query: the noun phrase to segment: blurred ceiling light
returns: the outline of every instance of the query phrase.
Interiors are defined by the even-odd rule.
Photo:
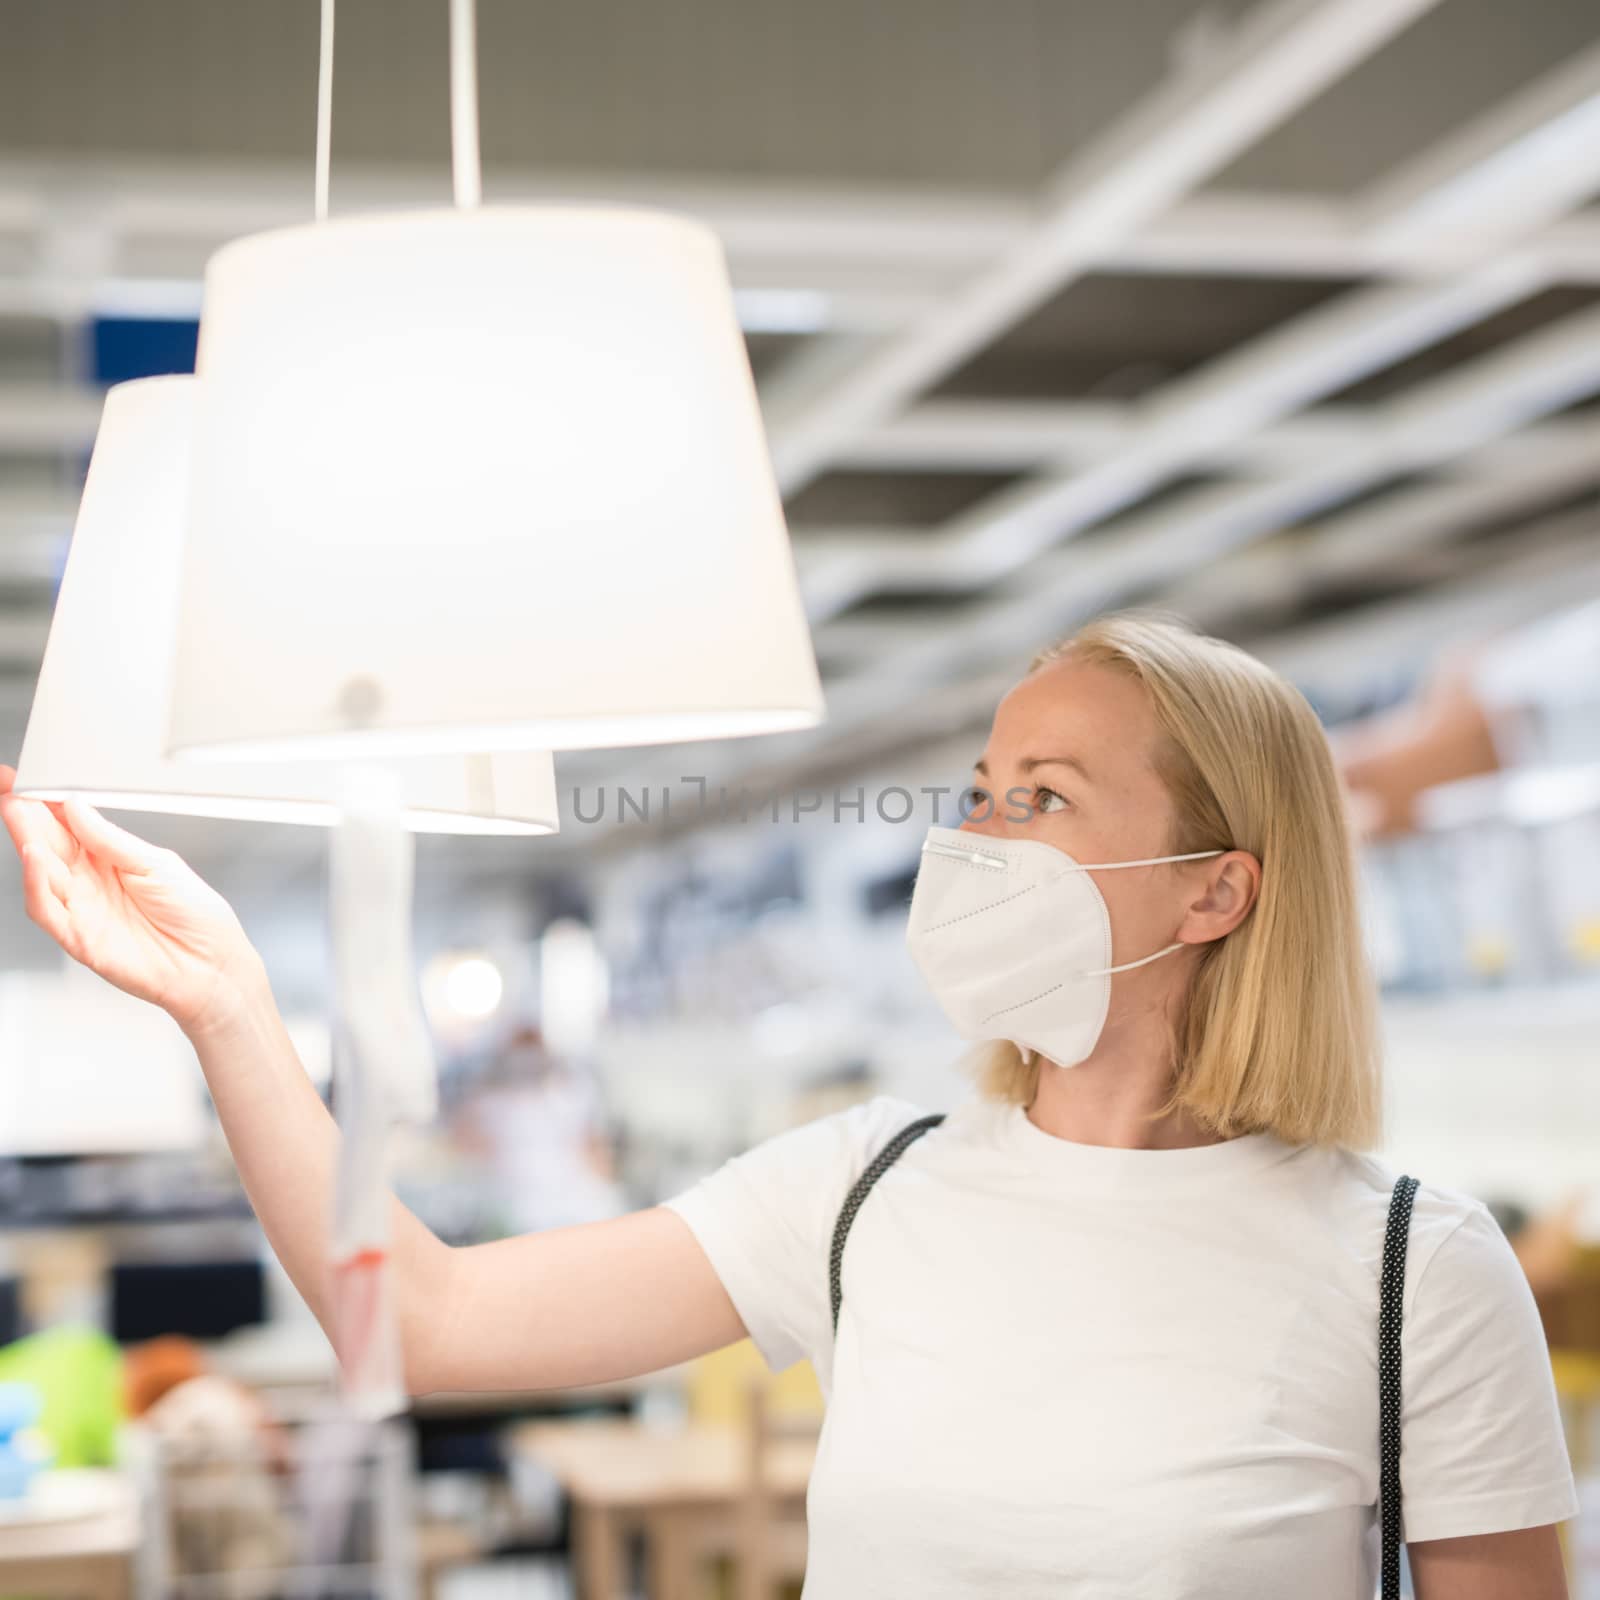
[[[581,1052],[593,1044],[609,1005],[609,967],[589,925],[575,918],[557,918],[546,927],[540,941],[540,1028],[547,1043],[557,1052]]]
[[[485,957],[464,957],[453,962],[445,982],[445,995],[449,1007],[460,1017],[476,1020],[491,1016],[499,1005],[504,991],[504,982],[499,968]]]
[[[183,537],[183,509],[199,384],[193,377],[159,377],[114,386],[108,393],[18,761],[17,792],[52,801],[74,794],[105,808],[326,825],[337,821],[336,768],[323,762],[268,767],[177,763],[163,754]],[[552,757],[542,752],[415,757],[389,764],[401,783],[402,821],[411,831],[470,834],[545,834],[559,828]],[[293,610],[279,618],[279,651],[293,653]]]
[[[477,952],[446,951],[432,958],[424,967],[421,984],[423,1003],[431,1024],[443,1033],[458,1033],[465,1026],[482,1022],[494,1014],[504,997],[506,983],[500,966],[487,955]]]

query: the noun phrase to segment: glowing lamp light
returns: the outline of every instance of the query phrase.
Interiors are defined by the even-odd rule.
[[[331,826],[337,819],[336,768],[324,763],[257,765],[178,763],[164,754],[188,483],[199,383],[190,377],[160,377],[117,385],[108,392],[20,754],[15,790],[38,799],[59,800],[73,794],[106,808]],[[408,757],[387,763],[399,782],[402,824],[411,831],[466,834],[546,834],[558,830],[555,778],[548,751]],[[281,621],[275,652],[262,663],[266,678],[299,647],[293,615]]]

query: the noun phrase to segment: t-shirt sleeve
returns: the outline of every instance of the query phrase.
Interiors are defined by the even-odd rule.
[[[778,1372],[804,1357],[815,1360],[832,1338],[828,1267],[833,1228],[847,1191],[869,1161],[900,1128],[920,1114],[916,1107],[888,1097],[879,1097],[769,1138],[663,1203],[686,1221],[727,1291],[753,1341],[771,1369]]]
[[[1473,1201],[1468,1213],[1419,1266],[1402,1332],[1402,1512],[1405,1538],[1418,1541],[1499,1532],[1560,1522],[1576,1514],[1577,1502],[1543,1328],[1525,1276],[1500,1228],[1482,1205]]]

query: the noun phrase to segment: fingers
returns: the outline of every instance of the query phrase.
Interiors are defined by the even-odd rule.
[[[58,813],[58,808],[46,802],[16,796],[9,792],[9,783],[0,794],[0,816],[19,853],[29,843],[40,845],[68,862],[75,859],[79,850],[78,843]]]
[[[70,954],[74,954],[71,920],[66,904],[70,889],[70,873],[62,861],[47,849],[36,844],[26,844],[21,851],[26,906],[29,916]]]
[[[44,844],[68,862],[75,860],[80,848],[61,814],[60,804],[15,795],[16,768],[0,764],[0,816],[20,853],[26,843],[33,842]]]
[[[156,846],[108,821],[94,808],[74,795],[62,804],[65,823],[79,842],[94,855],[104,858],[120,869],[136,872],[150,872],[162,854]]]

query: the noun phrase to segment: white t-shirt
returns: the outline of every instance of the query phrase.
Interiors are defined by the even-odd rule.
[[[763,1356],[775,1370],[809,1357],[830,1400],[807,1504],[811,1543],[805,1600],[1062,1600],[1369,1600],[1376,1590],[1377,1336],[1380,1260],[1393,1174],[1375,1160],[1255,1135],[1196,1149],[1153,1151],[1080,1145],[1045,1134],[1016,1106],[974,1101],[915,1143],[873,1189],[849,1233],[837,1345],[831,1335],[827,1260],[835,1220],[848,1186],[918,1107],[882,1097],[767,1140],[668,1202],[696,1234]],[[1424,1184],[1416,1199],[1407,1263],[1403,1339],[1403,1479],[1406,1537],[1424,1540],[1561,1522],[1577,1510],[1542,1331],[1524,1276],[1494,1221],[1477,1201]]]

